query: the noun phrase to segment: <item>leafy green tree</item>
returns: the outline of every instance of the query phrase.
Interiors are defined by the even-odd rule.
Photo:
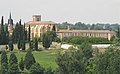
[[[44,33],[43,33],[42,37],[42,41],[43,47],[48,48],[49,48],[52,43],[53,40],[54,42],[57,37],[57,35],[55,31],[48,31]]]
[[[56,62],[58,66],[58,70],[56,74],[85,74],[85,66],[84,62],[83,53],[82,54],[81,50],[78,50],[74,51],[67,51],[58,55],[57,60]]]
[[[19,63],[19,67],[23,72],[24,68],[24,61],[22,57]]]
[[[8,74],[8,64],[6,63],[2,63],[1,66],[1,74]]]
[[[20,72],[18,66],[18,64],[13,63],[10,67],[9,65],[8,74],[19,74]]]
[[[92,57],[92,47],[90,43],[86,42],[85,42],[81,44],[80,47],[81,48],[84,55],[84,57],[86,57],[88,59]]]
[[[28,50],[28,51],[25,56],[24,63],[26,69],[29,70],[32,65],[36,62],[31,50]]]
[[[7,55],[5,51],[2,51],[1,56],[1,65],[4,63],[8,64],[8,60]]]
[[[30,74],[44,74],[44,68],[39,65],[41,64],[37,63],[35,63],[31,66],[30,70]]]
[[[16,64],[18,64],[18,61],[16,56],[13,52],[12,54],[11,52],[9,60],[9,65]]]
[[[119,60],[120,56],[120,50],[118,49],[111,48],[107,49],[104,53],[99,55],[96,59],[96,73],[99,74],[120,74],[120,63],[119,65],[120,61],[120,58]]]
[[[50,37],[48,32],[44,33],[43,33],[42,37],[42,41],[43,47],[48,48],[50,47],[52,39]]]

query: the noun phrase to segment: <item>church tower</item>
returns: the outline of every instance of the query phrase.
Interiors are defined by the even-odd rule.
[[[13,31],[13,19],[11,17],[11,13],[10,13],[8,21],[8,29],[9,35],[12,35]]]

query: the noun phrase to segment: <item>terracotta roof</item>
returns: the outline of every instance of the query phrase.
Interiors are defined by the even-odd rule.
[[[25,24],[30,25],[42,25],[53,24],[57,24],[57,23],[50,21],[35,21],[37,22],[33,21],[30,21]]]
[[[84,32],[91,33],[115,33],[113,31],[105,30],[60,30],[57,32],[62,33],[66,33],[64,32],[68,33],[72,33],[73,31],[73,33],[77,32],[81,32],[86,33]]]

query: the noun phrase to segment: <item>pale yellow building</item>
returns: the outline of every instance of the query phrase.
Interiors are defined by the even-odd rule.
[[[56,23],[52,21],[41,21],[41,15],[33,15],[33,20],[26,23],[26,25],[25,25],[28,32],[29,26],[30,24],[30,29],[31,31],[30,36],[31,34],[31,39],[32,39],[37,36],[37,37],[41,37],[44,32],[48,31],[52,31],[54,27],[55,31],[57,31],[58,30],[57,23]]]
[[[111,37],[116,35],[116,33],[112,31],[106,30],[59,30],[57,33],[60,39],[61,37],[61,39],[65,37],[75,36],[88,37],[96,37],[107,38],[109,41],[111,38]]]

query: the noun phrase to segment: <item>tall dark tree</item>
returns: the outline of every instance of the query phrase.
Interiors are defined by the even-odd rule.
[[[13,32],[13,35],[12,35],[14,43],[17,43],[19,39],[20,40],[23,40],[23,24],[22,26],[21,21],[20,19],[19,24],[17,21],[15,28]]]
[[[22,45],[20,39],[19,39],[17,43],[17,46],[19,50],[21,49]]]
[[[29,70],[32,65],[36,62],[31,50],[28,50],[28,51],[25,56],[24,62],[25,66],[25,68]]]
[[[25,41],[26,43],[25,38],[25,25],[24,23],[23,32],[23,41],[22,46],[22,50],[25,50]]]
[[[13,43],[12,41],[9,41],[9,50],[12,51],[13,51],[14,48]]]
[[[30,42],[30,35],[31,31],[30,26],[29,24],[28,35],[28,42]]]
[[[16,43],[19,39],[20,41],[19,36],[19,31],[20,33],[19,29],[20,31],[18,21],[15,26],[15,28],[13,32],[12,37],[14,40],[12,40]]]
[[[1,21],[1,25],[0,28],[1,26],[0,31],[2,34],[4,31],[4,19],[2,15]]]
[[[2,15],[1,21],[0,30],[0,44],[5,45],[3,44],[8,44],[8,33],[9,32],[5,31],[4,27],[5,27],[4,23],[4,19]]]
[[[36,36],[34,41],[35,45],[35,50],[38,50],[38,40]]]

